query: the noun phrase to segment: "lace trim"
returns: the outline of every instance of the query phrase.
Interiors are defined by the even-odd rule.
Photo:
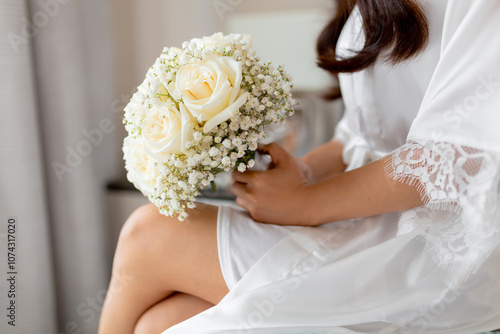
[[[436,142],[428,140],[413,140],[400,147],[384,159],[386,171],[390,178],[417,187],[425,204],[424,206],[403,212],[400,219],[400,229],[416,231],[425,242],[439,264],[443,266],[458,264],[466,264],[473,270],[479,267],[500,242],[500,175],[500,160],[497,154],[467,146],[444,142]]]

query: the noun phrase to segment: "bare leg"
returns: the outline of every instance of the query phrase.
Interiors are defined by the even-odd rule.
[[[142,206],[132,214],[125,224],[121,232],[113,264],[113,273],[108,294],[101,315],[99,334],[132,334],[141,316],[149,309],[177,291],[194,296],[213,304],[218,303],[228,292],[220,267],[217,248],[217,207],[197,203],[197,208],[189,212],[190,216],[186,221],[180,222],[175,218],[166,217],[158,213],[158,209],[151,205]],[[188,318],[194,314],[187,314]]]
[[[142,315],[137,324],[135,329],[134,334],[144,334],[161,333],[165,330],[199,313],[200,313],[213,306],[211,303],[188,294],[177,293],[156,304],[149,309]]]

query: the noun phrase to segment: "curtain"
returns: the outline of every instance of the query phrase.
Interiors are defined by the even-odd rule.
[[[1,76],[0,99],[3,128],[0,132],[1,179],[0,198],[1,217],[0,238],[2,278],[7,271],[7,228],[9,216],[17,221],[15,258],[17,274],[15,283],[16,327],[9,325],[2,310],[0,326],[0,333],[96,333],[101,309],[109,278],[110,264],[107,249],[107,230],[104,200],[106,185],[119,169],[120,158],[111,153],[116,145],[116,128],[111,63],[111,43],[109,35],[109,14],[106,1],[94,0],[79,1],[59,0],[26,1],[16,0],[2,0],[0,4],[0,70]],[[3,278],[0,282],[3,311],[11,301],[5,298],[12,285]]]
[[[19,32],[21,19],[28,14],[26,2],[17,0],[0,1],[0,80],[0,110],[2,127],[0,131],[0,261],[1,275],[0,286],[1,302],[0,333],[49,333],[56,330],[55,306],[55,287],[53,281],[53,264],[50,246],[48,210],[45,194],[46,189],[42,167],[43,163],[40,131],[36,101],[36,94],[30,45],[11,43],[14,37],[12,33]]]

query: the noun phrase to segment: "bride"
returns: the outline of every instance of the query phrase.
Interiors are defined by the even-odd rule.
[[[198,204],[185,223],[160,215],[151,204],[135,210],[123,227],[115,255],[109,292],[102,312],[99,333],[271,333],[438,333],[471,334],[500,328],[500,54],[500,2],[489,0],[339,0],[337,13],[318,39],[319,66],[339,77],[340,91],[347,109],[332,141],[297,160],[276,143],[259,148],[273,159],[270,170],[234,173],[232,190],[243,210]],[[122,286],[117,276],[122,274],[130,278]]]

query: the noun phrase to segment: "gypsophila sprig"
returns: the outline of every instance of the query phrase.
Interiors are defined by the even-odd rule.
[[[195,207],[194,201],[200,187],[209,186],[219,172],[245,171],[253,166],[255,153],[259,142],[266,134],[266,125],[284,121],[286,117],[292,115],[295,102],[291,95],[292,81],[282,66],[273,67],[271,63],[262,63],[252,48],[250,36],[246,35],[217,33],[211,36],[185,42],[181,48],[165,48],[148,72],[145,79],[125,109],[124,123],[128,134],[124,141],[123,150],[128,179],[166,216],[177,216],[181,221],[187,217],[186,209]]]

